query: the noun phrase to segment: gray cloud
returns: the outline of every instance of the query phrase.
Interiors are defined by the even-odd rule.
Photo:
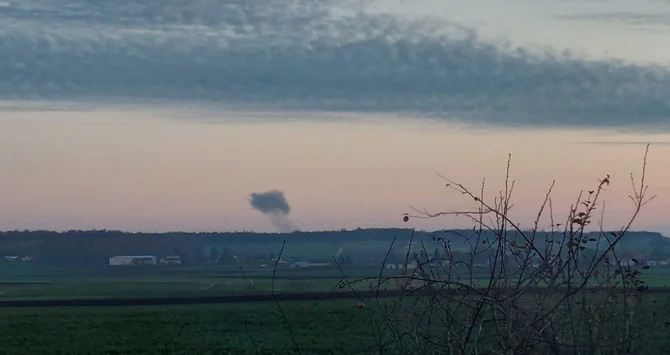
[[[4,32],[0,38],[0,99],[135,100],[201,101],[225,107],[278,110],[390,112],[460,120],[476,124],[588,127],[651,127],[664,130],[670,129],[670,70],[665,67],[642,66],[613,61],[595,61],[549,50],[539,54],[520,48],[481,40],[474,31],[449,23],[430,19],[408,20],[388,15],[372,15],[361,11],[357,1],[342,0],[334,7],[324,0],[226,0],[172,0],[74,1],[21,0],[0,8],[0,25]]]
[[[597,12],[595,13],[586,13],[557,15],[556,18],[568,20],[608,21],[606,22],[617,21],[632,25],[670,25],[670,13],[666,12],[660,13],[647,13],[625,12]]]
[[[80,105],[64,105],[61,103],[44,103],[24,102],[15,103],[13,102],[0,103],[0,112],[88,112],[93,111],[93,109],[79,106]]]
[[[272,224],[282,232],[292,232],[298,230],[297,226],[289,219],[290,207],[285,197],[283,192],[276,190],[273,190],[261,193],[251,193],[249,201],[252,207],[257,210],[268,216]]]

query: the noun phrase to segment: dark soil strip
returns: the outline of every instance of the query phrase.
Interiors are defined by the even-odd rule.
[[[125,298],[93,299],[64,299],[42,300],[8,300],[0,301],[0,308],[5,307],[94,307],[129,306],[176,305],[210,304],[272,301],[296,301],[338,299],[371,299],[377,297],[399,297],[404,293],[398,289],[389,291],[371,292],[321,292],[276,294],[274,298],[269,294],[224,296],[216,297],[183,297],[161,298]],[[434,296],[436,291],[424,290],[423,291],[405,292],[404,296]],[[670,293],[670,289],[662,288],[650,288],[644,292],[651,293]],[[463,290],[442,290],[443,295],[459,293],[463,294]],[[538,293],[547,292],[547,289],[539,289],[528,290],[524,293]],[[605,290],[590,289],[594,293],[603,292]]]

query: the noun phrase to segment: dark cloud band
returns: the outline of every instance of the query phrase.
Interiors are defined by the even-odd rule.
[[[670,69],[636,65],[618,62],[585,60],[567,53],[534,54],[526,50],[480,40],[474,31],[436,20],[404,20],[388,15],[367,14],[344,0],[335,9],[322,0],[233,0],[224,2],[212,0],[177,1],[139,0],[81,2],[72,0],[58,2],[27,0],[0,7],[0,25],[4,31],[0,38],[0,99],[130,100],[153,99],[177,101],[199,100],[222,105],[232,104],[270,110],[297,110],[385,112],[412,114],[477,123],[508,125],[584,127],[651,127],[667,130],[670,126]]]

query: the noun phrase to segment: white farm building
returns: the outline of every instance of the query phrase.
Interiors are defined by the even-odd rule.
[[[157,260],[156,256],[146,255],[140,255],[136,256],[113,256],[109,258],[109,266],[134,265],[143,265],[148,264],[153,265],[157,264]]]

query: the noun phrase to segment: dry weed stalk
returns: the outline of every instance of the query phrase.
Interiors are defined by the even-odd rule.
[[[405,214],[404,219],[433,218],[447,215],[467,218],[475,224],[471,231],[450,231],[452,237],[465,241],[470,249],[465,258],[455,258],[452,242],[446,237],[435,237],[446,257],[436,266],[434,260],[426,260],[425,246],[420,254],[407,252],[405,264],[416,262],[416,269],[397,276],[383,276],[381,271],[373,287],[390,289],[402,284],[400,299],[392,302],[379,298],[365,301],[369,305],[375,304],[381,321],[376,322],[380,333],[378,344],[380,353],[403,353],[414,352],[462,354],[563,354],[640,353],[646,344],[642,317],[646,315],[642,300],[647,288],[639,278],[639,271],[629,265],[624,265],[616,250],[644,206],[656,196],[649,196],[646,180],[648,144],[643,161],[641,178],[636,182],[631,173],[633,212],[618,232],[605,232],[602,227],[604,208],[603,196],[612,181],[609,175],[599,180],[594,189],[579,193],[563,222],[555,222],[551,196],[554,188],[552,181],[529,231],[510,218],[515,182],[510,179],[510,158],[507,163],[504,189],[490,200],[484,197],[485,180],[477,192],[442,175],[447,187],[473,201],[475,205],[470,211],[431,212],[415,209],[413,214]],[[598,210],[601,214],[599,227],[589,232]],[[542,231],[541,224],[544,219],[549,219],[550,231]],[[475,261],[488,259],[484,268]],[[366,281],[360,278],[349,283]]]

